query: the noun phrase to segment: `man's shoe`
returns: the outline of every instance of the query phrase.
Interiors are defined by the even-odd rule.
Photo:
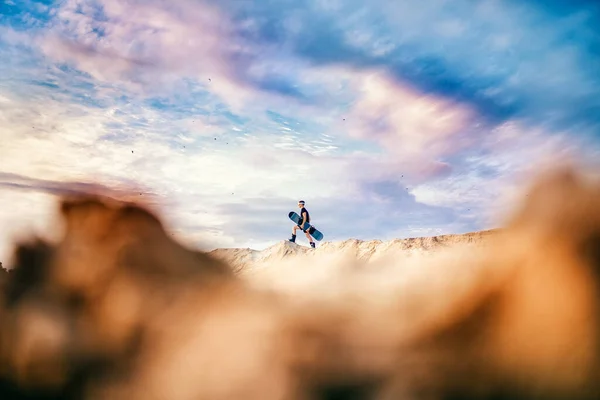
[[[313,248],[315,248],[315,243],[314,242],[310,242],[310,246]]]

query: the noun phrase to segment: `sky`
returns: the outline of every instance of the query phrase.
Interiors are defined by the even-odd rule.
[[[191,246],[207,250],[218,247],[263,248],[290,237],[292,223],[287,216],[301,198],[327,241],[389,239],[468,232],[496,227],[511,198],[524,186],[520,177],[539,166],[569,158],[594,163],[600,159],[600,3],[589,0],[453,0],[371,0],[263,0],[255,2],[227,0],[0,0],[0,259],[8,254],[12,240],[31,231],[57,230],[54,215],[60,195],[106,187],[115,195],[142,201],[158,211],[168,232]]]

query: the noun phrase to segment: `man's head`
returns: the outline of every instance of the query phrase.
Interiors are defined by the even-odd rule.
[[[298,207],[301,208],[303,208],[305,204],[305,201],[304,200],[300,200],[298,203]]]

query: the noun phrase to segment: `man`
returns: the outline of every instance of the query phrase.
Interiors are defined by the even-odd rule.
[[[292,233],[292,238],[288,240],[295,243],[296,237],[296,231],[299,227],[305,234],[310,243],[311,247],[315,248],[315,243],[313,239],[309,233],[303,228],[305,223],[310,222],[310,215],[304,206],[305,206],[305,201],[301,200],[298,202],[298,206],[300,209],[300,214],[301,220],[299,224],[293,226]]]

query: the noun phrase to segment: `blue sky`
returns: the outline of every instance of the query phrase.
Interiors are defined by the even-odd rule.
[[[327,240],[397,238],[463,232],[494,227],[505,204],[521,186],[519,178],[541,163],[569,158],[597,162],[600,147],[600,5],[594,1],[461,1],[264,0],[256,3],[225,0],[64,0],[58,1],[6,0],[0,3],[0,222],[5,228],[3,243],[29,228],[42,229],[54,209],[57,195],[87,184],[105,185],[123,196],[133,192],[162,213],[167,228],[184,241],[202,248],[241,246],[260,248],[289,237],[291,224],[286,215],[301,197]]]

